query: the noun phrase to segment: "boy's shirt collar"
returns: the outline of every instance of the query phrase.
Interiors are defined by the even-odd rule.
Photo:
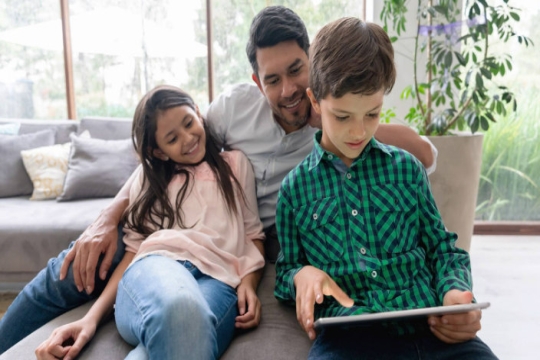
[[[331,162],[337,161],[341,161],[338,156],[331,152],[326,150],[321,147],[320,143],[322,136],[322,130],[318,130],[314,135],[314,146],[310,156],[309,171],[318,166],[323,159],[327,160]],[[363,161],[374,148],[381,151],[389,156],[393,156],[387,147],[389,146],[379,142],[373,136],[362,152],[353,162],[351,166],[355,164],[358,161]]]

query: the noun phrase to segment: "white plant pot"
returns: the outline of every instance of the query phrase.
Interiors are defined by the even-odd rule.
[[[456,245],[469,252],[473,230],[481,167],[483,134],[461,133],[457,135],[439,136],[428,136],[429,140],[434,144],[438,151],[437,167],[435,172],[429,177],[435,201],[440,212],[445,225],[448,230],[457,233],[458,237]]]

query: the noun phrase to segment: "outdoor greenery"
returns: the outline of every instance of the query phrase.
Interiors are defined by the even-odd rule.
[[[496,221],[497,220],[540,220],[540,121],[540,105],[537,100],[538,89],[530,88],[523,91],[518,92],[522,104],[518,109],[517,113],[508,114],[490,127],[490,131],[485,134],[483,148],[482,166],[476,214],[477,219]]]
[[[95,53],[73,53],[73,66],[77,113],[78,118],[90,114],[104,116],[131,116],[140,97],[151,88],[162,83],[174,84],[188,90],[203,110],[208,104],[207,56],[192,57],[180,60],[149,55],[145,57],[131,58]],[[252,17],[267,5],[285,5],[295,10],[305,22],[311,37],[327,22],[345,15],[360,16],[363,0],[213,0],[212,17],[213,39],[214,95],[218,94],[228,86],[241,82],[251,82],[251,69],[245,53],[245,49]],[[0,105],[0,116],[7,117],[67,118],[63,56],[61,52],[23,46],[0,41],[0,68],[32,83],[33,104],[23,106],[26,110],[32,105],[35,110],[32,114],[13,111],[18,103]],[[150,0],[69,0],[71,16],[109,8],[122,9],[127,14],[142,14],[141,24],[148,23],[155,24],[165,29],[178,28],[179,22],[188,23],[195,35],[195,41],[207,46],[206,1]],[[0,3],[0,31],[56,20],[60,18],[59,0],[5,0]],[[174,36],[171,29],[165,38],[160,40],[168,43],[171,48],[181,46],[179,40],[191,35],[183,33]],[[6,97],[1,91],[4,80],[0,70],[0,96]],[[73,42],[78,40],[72,37]]]
[[[508,114],[490,127],[489,131],[485,133],[484,140],[482,167],[476,214],[477,219],[498,221],[503,220],[540,221],[540,104],[537,99],[540,91],[540,67],[537,59],[540,57],[540,46],[526,48],[517,46],[510,49],[514,57],[515,66],[511,75],[505,78],[504,84],[515,89],[519,104],[516,114]],[[528,5],[527,14],[524,13],[522,27],[528,30],[528,35],[538,43],[540,39],[540,28],[536,26],[540,21],[540,3],[534,7],[526,0],[516,0],[517,5],[524,8]],[[500,51],[509,51],[506,47]]]
[[[509,53],[493,53],[492,42],[505,43],[515,41],[528,47],[532,42],[528,37],[515,33],[514,24],[520,21],[519,9],[512,6],[510,1],[464,0],[430,0],[385,0],[381,15],[386,30],[392,29],[398,35],[391,38],[396,42],[406,30],[406,13],[412,6],[417,8],[417,23],[408,25],[416,29],[413,57],[413,75],[410,85],[404,89],[401,96],[405,99],[411,97],[417,101],[405,117],[421,134],[432,135],[443,135],[452,130],[469,128],[473,133],[481,129],[485,131],[499,117],[506,116],[507,110],[516,111],[517,102],[512,90],[500,84],[500,80],[512,69],[513,61]],[[426,65],[424,72],[420,67],[424,60]]]

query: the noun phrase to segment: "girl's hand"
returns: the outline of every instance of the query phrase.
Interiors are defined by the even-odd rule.
[[[311,340],[315,340],[315,331],[313,326],[314,320],[314,309],[315,303],[320,304],[325,300],[323,295],[332,296],[344,307],[350,307],[354,305],[354,301],[342,290],[328,274],[321,270],[312,266],[304,266],[294,277],[294,281],[296,289],[296,309],[297,319],[302,327],[306,332]]]
[[[89,342],[94,335],[96,330],[96,324],[93,322],[83,318],[83,319],[60,327],[54,330],[50,337],[37,347],[35,354],[38,360],[49,360],[58,359],[71,360],[75,358],[86,344]]]
[[[450,344],[463,342],[475,338],[477,333],[481,328],[480,320],[482,315],[481,310],[476,310],[465,313],[440,316],[429,316],[428,321],[430,328],[434,335],[442,341]],[[473,294],[469,291],[462,291],[454,289],[447,292],[443,299],[443,305],[468,304],[472,302],[473,298]]]
[[[238,287],[237,290],[239,316],[236,317],[235,328],[246,329],[258,326],[261,318],[261,304],[256,293],[256,288],[249,279],[249,276],[246,276]]]

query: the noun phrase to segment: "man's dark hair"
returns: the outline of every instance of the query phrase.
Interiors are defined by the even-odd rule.
[[[256,56],[256,49],[274,46],[282,42],[292,40],[296,41],[300,48],[304,50],[308,55],[309,41],[307,31],[303,22],[297,14],[290,9],[282,6],[270,6],[265,8],[256,15],[253,20],[250,29],[250,36],[246,48],[246,52],[254,73],[258,76],[258,66]]]
[[[379,25],[372,23],[366,23],[357,18],[351,17],[345,17],[337,20],[326,25],[319,31],[314,40],[310,52],[310,68],[309,85],[316,99],[320,101],[330,94],[333,98],[339,98],[348,93],[370,95],[382,90],[386,93],[390,92],[395,82],[396,72],[394,61],[394,53],[391,41],[385,31]]]

